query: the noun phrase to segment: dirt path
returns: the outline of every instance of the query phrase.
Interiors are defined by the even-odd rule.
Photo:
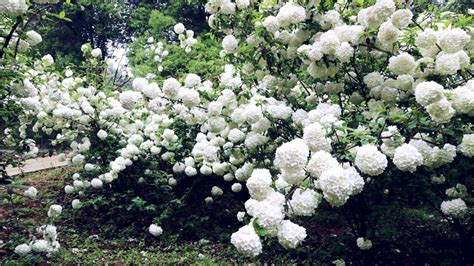
[[[52,156],[50,157],[46,157],[30,159],[25,161],[25,164],[21,167],[8,167],[7,166],[6,171],[9,176],[12,176],[17,175],[23,173],[29,173],[47,169],[65,166],[67,165],[67,160],[62,162],[59,160],[59,156]]]

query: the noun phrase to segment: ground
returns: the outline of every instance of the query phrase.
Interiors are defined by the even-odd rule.
[[[68,215],[58,228],[60,233],[59,238],[62,248],[60,253],[50,258],[34,258],[33,262],[50,263],[81,264],[112,264],[116,265],[129,264],[154,264],[161,263],[168,264],[213,263],[234,262],[241,261],[241,258],[230,245],[223,243],[212,243],[206,240],[181,242],[173,241],[167,241],[133,238],[124,239],[121,234],[117,234],[117,238],[102,238],[100,232],[95,233],[88,227],[67,226]],[[28,237],[30,233],[34,233],[34,228],[44,222],[49,203],[62,198],[63,177],[69,175],[73,172],[67,168],[58,168],[29,174],[24,177],[24,184],[35,186],[39,192],[39,197],[34,200],[26,200],[21,197],[14,197],[15,209],[7,202],[3,201],[0,210],[0,265],[15,265],[23,263],[30,264],[32,258],[20,258],[10,251],[18,244],[23,243]],[[0,191],[0,195],[5,195],[5,191]]]
[[[369,251],[360,251],[355,244],[354,237],[337,216],[327,213],[320,209],[320,217],[313,217],[305,226],[308,231],[308,237],[298,250],[285,250],[276,243],[266,244],[264,254],[255,259],[248,259],[237,253],[235,249],[229,242],[229,237],[234,228],[217,231],[207,234],[213,236],[218,235],[217,240],[197,239],[186,240],[172,234],[156,238],[149,234],[142,223],[138,230],[136,226],[115,226],[120,222],[106,217],[99,212],[92,215],[87,212],[73,212],[69,205],[70,199],[66,199],[63,189],[65,180],[69,180],[74,170],[70,168],[57,168],[25,175],[19,179],[26,185],[35,186],[39,192],[38,197],[32,200],[19,196],[13,196],[14,209],[8,200],[4,199],[5,191],[0,190],[0,265],[60,264],[112,264],[116,265],[143,264],[202,264],[259,263],[291,264],[296,263],[316,263],[325,264],[341,258],[353,264],[411,265],[416,264],[456,264],[459,258],[460,243],[455,234],[434,222],[438,218],[426,214],[420,209],[407,209],[406,212],[416,212],[416,215],[410,214],[400,216],[393,226],[380,232],[373,248]],[[31,256],[22,258],[12,252],[16,245],[27,242],[35,236],[35,227],[47,223],[47,208],[54,203],[58,203],[66,207],[57,224],[62,250],[52,257]],[[230,219],[235,220],[235,209],[229,212]],[[232,203],[216,201],[215,204],[228,205]],[[423,217],[421,218],[402,218],[406,217]],[[140,224],[140,219],[134,219]]]

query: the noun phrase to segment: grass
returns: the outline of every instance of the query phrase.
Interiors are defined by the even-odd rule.
[[[61,264],[81,264],[85,265],[100,264],[128,265],[134,264],[226,264],[240,262],[247,262],[227,243],[218,243],[205,240],[197,241],[179,241],[175,239],[154,239],[148,236],[142,239],[126,237],[125,234],[117,233],[115,237],[109,235],[105,237],[99,232],[92,231],[90,226],[78,226],[70,219],[74,219],[63,212],[63,218],[58,226],[59,238],[61,249],[58,253],[51,257],[28,256],[21,258],[12,252],[16,245],[27,242],[34,234],[35,227],[42,225],[47,217],[47,209],[50,204],[57,203],[61,204],[64,198],[63,188],[65,179],[72,175],[74,169],[68,168],[59,168],[23,175],[20,179],[24,185],[35,186],[39,191],[37,199],[31,200],[17,195],[13,196],[14,207],[5,200],[1,202],[0,219],[0,265],[28,265],[32,263]],[[5,190],[0,190],[0,195],[6,195]]]

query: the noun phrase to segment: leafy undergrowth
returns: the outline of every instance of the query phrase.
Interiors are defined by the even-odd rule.
[[[235,230],[234,225],[221,224],[235,219],[235,212],[240,210],[240,206],[230,206],[235,203],[222,199],[216,201],[210,211],[208,219],[195,222],[195,226],[188,229],[184,226],[172,232],[165,230],[164,234],[156,239],[147,232],[147,222],[143,218],[131,217],[124,214],[114,218],[113,213],[105,214],[98,211],[88,210],[75,211],[71,209],[69,200],[63,191],[64,183],[75,171],[70,168],[59,168],[26,175],[22,178],[24,185],[32,185],[38,188],[38,197],[34,200],[27,200],[19,196],[13,198],[15,209],[6,201],[1,202],[0,215],[0,265],[37,264],[112,264],[116,265],[143,264],[213,264],[272,263],[277,264],[308,263],[325,264],[341,259],[353,264],[381,264],[385,265],[400,264],[456,264],[460,256],[460,243],[456,235],[445,226],[440,226],[436,222],[439,217],[429,215],[420,209],[404,209],[395,221],[386,221],[380,224],[391,225],[380,229],[378,235],[373,237],[375,246],[369,251],[360,251],[355,244],[354,236],[342,218],[321,208],[316,216],[300,223],[305,223],[308,230],[308,237],[298,250],[285,250],[279,245],[275,243],[266,246],[263,254],[254,259],[248,259],[237,253],[229,242],[230,234]],[[65,208],[57,226],[62,249],[52,257],[29,256],[21,258],[12,252],[17,244],[23,243],[35,236],[35,228],[45,222],[48,205],[53,203],[60,204]],[[189,214],[185,218],[176,216],[176,227],[187,224],[181,221],[192,220]],[[128,225],[118,221],[130,219]],[[213,236],[207,240],[201,236]],[[0,191],[0,195],[4,195],[6,191]],[[191,235],[192,230],[197,231]]]
[[[101,220],[97,217],[74,217],[78,213],[70,214],[70,206],[65,206],[68,211],[63,212],[61,221],[58,225],[59,235],[59,240],[62,246],[61,251],[50,258],[28,256],[21,258],[12,252],[17,245],[34,236],[36,227],[41,225],[45,219],[48,206],[54,203],[67,204],[63,190],[65,177],[72,175],[74,169],[66,168],[58,168],[25,175],[22,184],[35,186],[39,191],[37,199],[31,200],[18,196],[13,197],[14,207],[6,201],[1,202],[0,215],[0,265],[11,265],[37,263],[94,264],[155,264],[159,263],[172,264],[240,262],[247,262],[226,243],[216,243],[203,239],[199,241],[181,241],[172,236],[156,239],[145,233],[143,239],[129,237],[131,228],[126,228],[119,232],[120,228],[114,228],[112,221],[103,225],[92,224]],[[6,191],[0,191],[4,196]]]

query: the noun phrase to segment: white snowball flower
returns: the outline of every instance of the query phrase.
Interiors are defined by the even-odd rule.
[[[411,20],[413,17],[413,13],[408,9],[399,9],[392,14],[391,19],[392,24],[398,28],[404,28],[408,26],[411,22]]]
[[[249,179],[247,180],[246,185],[249,191],[250,196],[254,199],[259,200],[263,200],[268,196],[266,195],[272,191],[271,185],[272,183],[272,177],[270,171],[267,169],[254,169]]]
[[[16,245],[14,252],[19,255],[22,256],[23,256],[31,252],[31,247],[29,245],[25,244],[21,244],[17,246]]]
[[[151,224],[148,229],[149,233],[156,237],[160,236],[163,232],[163,229],[159,226],[158,226],[155,224]]]
[[[380,175],[384,171],[388,164],[386,156],[378,150],[376,146],[371,144],[367,144],[358,148],[356,153],[355,164],[360,171],[371,176],[375,176]]]
[[[31,186],[26,190],[24,191],[23,195],[30,198],[36,198],[38,192],[36,188],[32,186]]]
[[[168,98],[172,100],[176,100],[178,96],[181,85],[176,79],[172,78],[167,78],[163,83],[163,92]]]
[[[200,84],[201,83],[201,79],[198,75],[191,73],[189,74],[187,74],[186,79],[185,77],[184,83],[186,87],[191,88],[196,86]]]
[[[223,195],[223,190],[220,188],[216,186],[213,186],[211,190],[211,195],[215,197]]]
[[[224,14],[231,15],[235,13],[236,5],[233,3],[229,1],[223,1],[223,2],[220,7],[220,12]]]
[[[319,151],[315,153],[312,153],[311,158],[308,163],[306,169],[313,177],[319,178],[320,175],[325,171],[335,167],[339,166],[339,164],[336,158],[335,158],[329,153],[325,151]]]
[[[33,243],[32,247],[31,247],[33,251],[40,253],[47,252],[50,246],[47,240],[41,239],[42,240],[37,240]]]
[[[50,66],[54,64],[54,59],[50,54],[46,54],[48,55],[43,56],[41,60],[45,66]]]
[[[288,213],[293,216],[312,216],[314,213],[320,202],[321,196],[315,191],[311,189],[307,189],[303,190],[299,188],[294,191],[291,199],[288,204],[289,206]]]
[[[184,171],[187,176],[194,176],[198,173],[197,172],[196,168],[188,166],[186,166]]]
[[[33,30],[31,30],[26,33],[26,34],[28,38],[27,40],[30,45],[34,46],[42,42],[42,36],[40,34]]]
[[[145,92],[144,91],[149,84],[147,79],[138,77],[139,78],[135,78],[132,83],[133,90],[141,92]]]
[[[250,4],[250,0],[237,0],[235,1],[238,9],[242,9],[247,8]]]
[[[239,222],[243,222],[244,218],[246,214],[245,212],[241,211],[237,213],[237,219]]]
[[[467,85],[465,86],[460,86],[453,90],[452,93],[452,98],[451,100],[452,106],[456,111],[457,113],[466,114],[471,115],[469,116],[474,116],[474,89],[470,89]]]
[[[107,138],[108,134],[105,130],[99,130],[97,134],[97,137],[102,140],[105,140]]]
[[[95,48],[97,49],[93,49],[91,52],[91,56],[97,58],[102,56],[102,50],[100,48]]]
[[[444,87],[439,84],[433,81],[428,81],[430,82],[422,82],[417,85],[415,89],[415,92],[416,100],[420,105],[425,106],[438,101],[442,99],[444,96]]]
[[[179,97],[181,98],[183,105],[189,108],[191,108],[199,105],[201,100],[200,97],[199,92],[196,90],[194,89],[182,88],[181,89],[179,93]]]
[[[437,55],[435,65],[435,71],[440,74],[443,75],[453,75],[457,73],[457,71],[461,69],[461,65],[459,56],[456,54],[446,53],[442,52]]]
[[[463,137],[461,144],[458,145],[458,150],[464,155],[471,158],[474,157],[474,134],[465,134]]]
[[[54,205],[51,205],[47,213],[48,217],[55,218],[59,217],[59,216],[62,212],[62,206],[56,204],[52,204]]]
[[[135,105],[139,103],[143,98],[141,93],[136,91],[130,91],[132,90],[128,91],[125,91],[121,93],[119,97],[121,105],[125,108],[128,109],[132,109],[136,106]]]
[[[359,193],[362,189],[364,185],[364,181],[360,175],[354,170],[348,169],[344,169],[341,167],[335,167],[331,169],[323,172],[320,177],[316,182],[319,186],[323,192],[324,197],[332,206],[337,207],[342,206],[348,199],[352,195]]]
[[[75,190],[75,188],[74,187],[70,185],[66,185],[64,189],[65,193],[68,194],[72,194]]]
[[[265,200],[257,203],[253,212],[253,217],[258,218],[258,224],[268,231],[268,233],[273,234],[275,233],[277,228],[283,220],[285,215],[284,214],[281,207],[269,201]]]
[[[344,42],[336,49],[335,54],[336,58],[342,62],[344,63],[349,62],[353,55],[354,49],[349,43],[345,42]]]
[[[415,70],[416,64],[414,58],[410,54],[406,53],[401,53],[401,54],[397,56],[393,56],[389,59],[389,63],[388,67],[391,72],[397,75],[410,74]]]
[[[274,165],[283,171],[292,172],[297,171],[304,168],[308,159],[309,152],[309,148],[307,144],[301,139],[295,139],[291,141],[283,144],[276,150],[275,156]]]
[[[245,139],[246,134],[244,133],[240,130],[236,128],[233,128],[229,133],[227,137],[232,143],[236,143],[241,141]]]
[[[267,17],[266,17],[262,24],[268,32],[275,33],[280,27],[280,26],[276,17],[274,16],[269,16]]]
[[[415,44],[417,46],[421,48],[428,49],[435,47],[437,40],[437,33],[433,30],[429,28],[428,28],[421,32],[419,33],[416,39]]]
[[[380,26],[379,31],[377,35],[378,40],[384,45],[387,46],[392,44],[397,41],[398,38],[401,33],[390,21],[386,21],[388,22],[385,22]]]
[[[441,100],[433,103],[427,106],[426,105],[426,110],[432,119],[436,122],[441,124],[446,123],[448,123],[454,115],[455,111],[452,107],[450,102],[447,99],[443,98]]]
[[[306,19],[306,13],[305,8],[294,3],[290,2],[281,7],[276,17],[279,25],[282,27],[287,27],[291,25],[292,24],[296,24],[302,22]]]
[[[334,30],[329,30],[331,31],[324,32],[321,36],[319,40],[320,46],[321,44],[321,52],[325,54],[332,55],[334,55],[336,51],[340,46],[340,41],[336,34]]]
[[[101,188],[103,185],[102,179],[101,181],[99,178],[93,178],[91,181],[91,186],[94,188]]]
[[[232,53],[236,52],[236,49],[237,51],[239,41],[232,35],[228,35],[223,39],[222,44],[222,46],[227,52]]]
[[[251,225],[245,225],[236,232],[231,235],[231,243],[236,247],[238,251],[248,256],[254,257],[258,255],[262,252],[262,244],[260,239]]]
[[[325,129],[318,123],[316,122],[312,124],[305,127],[303,133],[303,140],[308,146],[311,152],[322,151],[331,151],[331,140],[328,138],[326,138],[326,133]]]
[[[174,29],[173,27],[175,33],[177,34],[181,34],[184,33],[185,29],[185,26],[181,23],[177,23],[174,27]]]
[[[74,199],[71,204],[73,209],[78,209],[82,207],[82,202],[78,199]]]
[[[19,16],[28,10],[28,5],[26,4],[26,0],[3,0],[1,1],[0,2],[0,14],[4,14],[8,16],[15,17]]]
[[[306,229],[303,227],[296,224],[295,224],[289,220],[284,220],[280,225],[278,229],[278,233],[277,234],[279,243],[284,247],[288,249],[296,248],[301,242],[303,242],[307,235],[306,233]]]
[[[384,81],[383,78],[379,72],[372,72],[368,74],[363,78],[363,79],[368,88],[373,88],[382,85]]]
[[[372,248],[372,241],[368,239],[362,238],[364,237],[358,237],[356,241],[358,247],[362,250],[368,250]]]
[[[413,146],[406,143],[396,148],[395,153],[393,158],[393,162],[399,170],[406,172],[411,172],[411,173],[415,172],[417,167],[423,164],[423,157],[421,153]]]
[[[454,53],[459,51],[463,49],[465,45],[469,42],[470,38],[470,36],[463,30],[459,28],[455,28],[451,29],[447,29],[442,31],[439,35],[438,43],[442,50],[448,53]]]
[[[446,215],[456,218],[461,218],[467,213],[468,209],[467,205],[466,204],[462,199],[459,198],[451,200],[441,202],[441,211]]]
[[[208,204],[212,204],[213,202],[213,198],[211,197],[206,197],[205,199],[205,203]]]
[[[242,187],[243,186],[239,183],[235,183],[231,186],[231,190],[235,193],[237,193],[241,191]]]

